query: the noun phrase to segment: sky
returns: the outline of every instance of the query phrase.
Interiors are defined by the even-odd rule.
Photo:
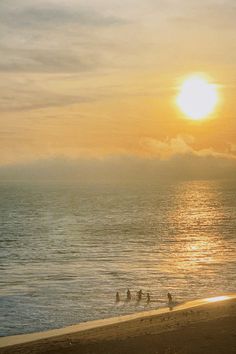
[[[179,176],[188,178],[222,178],[236,176],[236,109],[234,104],[236,89],[236,4],[234,0],[128,0],[124,1],[112,0],[1,0],[0,9],[0,178],[5,178],[30,175],[52,176],[81,175],[95,174],[111,177],[110,170],[119,171],[128,176]],[[211,83],[217,86],[220,98],[216,111],[207,119],[198,122],[187,119],[175,104],[175,99],[182,81],[193,73],[206,73]]]

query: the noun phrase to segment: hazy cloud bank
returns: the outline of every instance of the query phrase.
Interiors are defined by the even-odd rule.
[[[77,159],[73,160],[62,158],[36,161],[31,163],[11,166],[4,166],[0,168],[0,180],[11,181],[41,181],[90,182],[94,183],[101,182],[105,183],[118,182],[135,182],[142,181],[146,183],[152,183],[159,180],[183,180],[206,179],[236,179],[236,160],[233,158],[226,158],[222,156],[206,155],[199,155],[188,153],[186,154],[180,154],[173,156],[167,160],[161,160],[156,158],[148,159],[132,156],[123,156],[109,157],[101,159]]]
[[[213,147],[197,148],[195,138],[190,135],[177,135],[177,136],[160,140],[148,137],[140,139],[140,148],[136,155],[125,149],[121,152],[115,152],[111,155],[108,151],[96,149],[78,149],[72,154],[73,149],[66,152],[66,150],[51,150],[49,156],[46,149],[43,155],[36,152],[35,158],[33,152],[29,155],[23,151],[19,151],[19,163],[6,164],[3,158],[0,170],[0,180],[62,180],[101,181],[106,182],[122,180],[120,181],[167,179],[203,179],[236,178],[236,148],[234,144],[228,144],[228,151],[217,151]],[[10,132],[6,130],[4,133],[8,140]],[[29,144],[34,144],[29,139]],[[13,140],[17,137],[12,136]]]

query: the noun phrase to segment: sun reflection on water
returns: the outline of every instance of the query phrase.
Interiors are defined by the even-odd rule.
[[[218,221],[222,219],[224,212],[220,205],[219,198],[212,186],[206,182],[203,183],[200,182],[196,183],[186,183],[180,186],[183,190],[177,195],[182,198],[174,201],[175,207],[170,216],[171,223],[174,223],[175,229],[173,236],[174,240],[172,247],[172,266],[177,272],[181,272],[188,276],[192,276],[197,272],[203,270],[207,272],[205,276],[209,275],[217,270],[210,267],[212,265],[217,265],[222,262],[224,256],[222,251],[224,248],[224,240],[219,232]]]

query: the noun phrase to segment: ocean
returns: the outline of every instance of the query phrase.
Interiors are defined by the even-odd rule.
[[[0,335],[4,336],[58,328],[85,321],[115,316],[165,306],[167,301],[167,292],[170,291],[175,301],[180,302],[201,297],[215,296],[236,291],[236,183],[232,181],[191,181],[149,184],[146,180],[142,183],[112,184],[44,184],[0,183]],[[136,302],[136,294],[141,288],[144,294],[140,302]],[[131,291],[132,298],[130,302],[125,301],[127,288]],[[117,290],[122,298],[119,303],[114,302]],[[147,305],[146,292],[150,292],[151,302]]]

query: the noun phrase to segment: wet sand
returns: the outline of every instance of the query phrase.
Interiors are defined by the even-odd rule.
[[[128,354],[189,354],[223,354],[236,354],[236,294],[212,299],[205,299],[189,302],[175,307],[149,311],[108,319],[84,323],[62,329],[33,334],[0,338],[0,354],[18,353],[25,354],[31,353],[36,354],[73,354],[77,353],[86,354],[117,354],[121,353]]]

